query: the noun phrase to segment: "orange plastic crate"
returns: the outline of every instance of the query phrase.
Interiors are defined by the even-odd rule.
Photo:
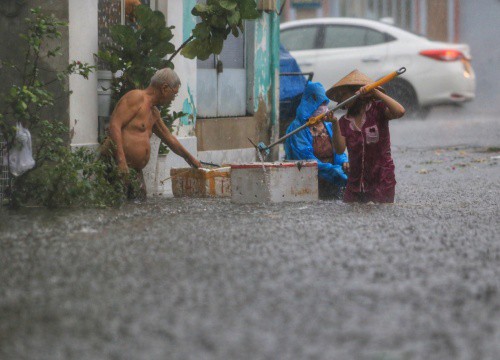
[[[175,197],[231,197],[230,167],[220,167],[222,168],[212,169],[176,168],[172,168],[170,173],[172,184],[172,192]]]

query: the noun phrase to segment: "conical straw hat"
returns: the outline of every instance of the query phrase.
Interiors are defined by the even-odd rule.
[[[356,69],[344,77],[331,87],[326,93],[327,97],[336,102],[339,102],[338,95],[338,91],[341,87],[348,86],[363,86],[368,85],[375,82],[367,76]],[[384,91],[379,86],[378,89]]]

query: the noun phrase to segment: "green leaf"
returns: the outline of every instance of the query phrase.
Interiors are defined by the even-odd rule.
[[[240,0],[240,10],[241,18],[250,20],[259,18],[261,14],[257,11],[257,7],[256,4],[254,0]]]
[[[239,35],[238,27],[236,26],[232,26],[231,29],[231,33],[232,31],[233,36],[238,37]]]
[[[158,55],[161,59],[162,58],[168,54],[170,54],[174,52],[176,47],[172,44],[168,42],[162,42],[152,48],[152,53],[155,54],[154,56]]]
[[[234,25],[238,25],[239,22],[241,17],[240,18],[240,13],[237,11],[233,11],[235,12],[230,13],[228,17],[227,16],[227,20],[229,24],[229,25],[233,26]]]
[[[220,0],[219,3],[219,5],[223,8],[227,10],[233,10],[236,8],[237,4],[238,3],[234,0]]]
[[[154,21],[153,16],[154,18],[153,10],[148,6],[144,5],[140,5],[136,7],[135,6],[134,13],[138,22],[142,24],[146,24],[152,21]]]
[[[111,36],[114,42],[127,49],[132,50],[136,50],[137,46],[137,40],[135,36],[134,30],[130,27],[126,25],[113,25],[110,29]]]
[[[221,16],[213,15],[212,15],[210,19],[210,25],[216,28],[217,28],[221,29],[226,28],[227,22],[226,18]]]
[[[197,39],[190,41],[181,51],[181,54],[187,58],[192,59],[194,59],[197,55]]]
[[[201,60],[206,60],[210,56],[211,52],[211,46],[209,42],[198,39],[195,39],[190,42],[181,50],[181,54],[186,57],[192,59],[197,57]]]
[[[140,19],[140,23],[143,24],[146,29],[155,31],[156,32],[161,29],[166,27],[166,23],[165,18],[163,14],[159,11],[151,11],[151,13],[146,20],[145,19],[143,23],[143,19]]]
[[[208,39],[210,35],[210,29],[208,25],[206,23],[202,22],[196,25],[192,32],[194,37],[201,39]]]
[[[213,9],[212,6],[204,4],[196,4],[191,11],[192,15],[197,16],[201,16],[205,14],[206,13],[211,13]]]
[[[160,31],[159,35],[159,39],[160,38],[164,41],[169,41],[173,38],[173,34],[170,28],[164,28]]]
[[[14,98],[15,97],[16,97],[19,91],[18,87],[14,86],[12,86],[9,92],[10,97]]]

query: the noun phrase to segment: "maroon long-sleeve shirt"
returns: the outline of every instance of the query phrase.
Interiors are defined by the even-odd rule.
[[[367,104],[360,128],[356,126],[354,118],[343,116],[339,121],[341,133],[345,138],[348,151],[350,170],[344,197],[345,202],[368,201],[390,203],[394,202],[394,192],[396,183],[395,176],[395,168],[391,153],[390,135],[388,121],[385,116],[386,104],[381,101],[372,101]]]

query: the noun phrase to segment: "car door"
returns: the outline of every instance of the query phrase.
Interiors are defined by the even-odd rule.
[[[320,30],[318,34],[318,49],[315,50],[314,57],[310,60],[313,64],[311,70],[315,73],[314,78],[328,88],[350,72],[357,69],[374,79],[381,77],[384,73],[383,65],[386,60],[388,51],[386,34],[370,28],[363,26],[340,24],[326,24]]]

